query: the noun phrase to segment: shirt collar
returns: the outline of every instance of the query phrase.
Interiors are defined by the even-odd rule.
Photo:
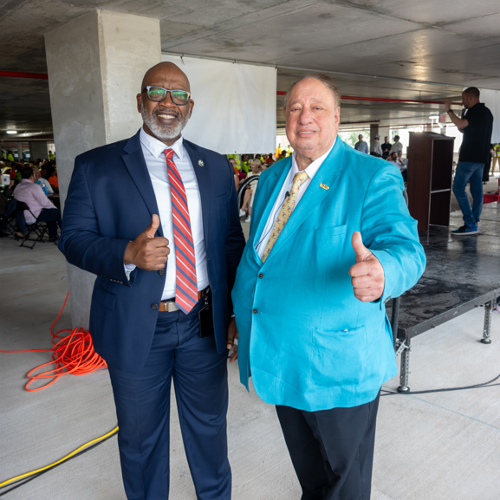
[[[183,139],[182,135],[175,143],[170,146],[165,145],[163,142],[150,135],[145,132],[143,127],[141,127],[140,132],[140,141],[143,146],[156,158],[164,158],[164,153],[163,153],[166,149],[170,149],[174,150],[175,155],[181,162],[183,159],[184,148],[183,145]]]
[[[308,179],[313,179],[314,175],[315,175],[320,167],[335,145],[337,138],[336,138],[331,148],[323,155],[315,160],[307,167],[306,167],[305,171],[308,175]],[[299,171],[298,166],[296,162],[296,153],[294,150],[292,157],[292,172],[294,176]]]

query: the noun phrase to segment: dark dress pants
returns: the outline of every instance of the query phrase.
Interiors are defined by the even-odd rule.
[[[46,222],[48,228],[49,238],[57,238],[57,227],[61,228],[61,213],[59,209],[54,208],[50,209],[43,209],[36,220]]]
[[[302,500],[370,500],[376,421],[380,395],[374,401],[360,406],[348,408],[337,408],[322,411],[308,412],[285,406],[277,406],[277,413],[293,465],[302,489]]]
[[[123,480],[128,500],[166,500],[169,496],[169,427],[171,382],[173,378],[182,435],[186,454],[197,495],[198,500],[229,500],[231,495],[231,474],[227,453],[226,416],[228,404],[227,363],[227,352],[217,353],[213,336],[200,339],[198,335],[199,329],[198,312],[202,304],[201,300],[187,316],[181,311],[159,313],[151,350],[145,365],[138,373],[127,373],[111,368],[109,370],[114,396],[119,428],[118,440]]]

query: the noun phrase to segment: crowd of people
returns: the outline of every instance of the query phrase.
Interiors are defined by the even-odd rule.
[[[239,161],[234,157],[237,155],[230,155],[229,160],[232,165],[236,190],[239,191],[240,186],[246,179],[260,175],[263,171],[278,161],[291,154],[291,150],[282,151],[279,146],[275,154],[254,154],[254,158],[250,159],[248,154],[241,155]],[[251,212],[257,186],[258,180],[248,183],[241,187],[244,191],[242,197],[242,204],[240,207],[240,218],[244,218],[244,222],[250,223],[251,219]]]
[[[408,162],[407,158],[403,158],[403,147],[398,134],[393,137],[394,143],[390,144],[388,136],[385,136],[384,143],[380,144],[380,135],[376,134],[369,148],[367,143],[363,140],[363,136],[361,133],[358,137],[358,142],[354,145],[354,149],[372,156],[379,157],[398,167],[403,177],[404,182],[407,182],[407,168]]]
[[[232,164],[236,190],[239,191],[241,185],[244,192],[241,197],[239,216],[245,222],[250,223],[253,203],[258,182],[258,180],[243,185],[243,181],[254,176],[259,176],[263,171],[271,166],[278,161],[292,155],[293,151],[290,147],[282,150],[279,145],[275,154],[258,154],[228,155],[229,162]],[[380,142],[380,135],[376,135],[370,146],[363,139],[363,135],[360,134],[354,148],[359,151],[388,161],[399,169],[404,181],[407,182],[407,170],[408,160],[403,155],[403,147],[399,135],[395,135],[393,143],[389,142],[389,138],[386,136],[382,145]]]
[[[46,222],[49,238],[54,241],[58,240],[57,229],[61,222],[61,213],[59,207],[58,196],[59,188],[55,158],[51,153],[48,158],[21,163],[15,162],[12,153],[8,150],[6,159],[0,161],[0,170],[3,180],[3,186],[0,190],[0,236],[8,236],[9,232],[4,232],[8,227],[7,216],[15,216],[15,237],[20,238],[28,237],[28,226],[40,222]],[[18,209],[18,202],[26,203],[28,210]],[[8,179],[8,183],[4,181]]]

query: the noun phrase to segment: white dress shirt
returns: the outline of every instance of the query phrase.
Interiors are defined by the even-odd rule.
[[[293,178],[299,171],[296,161],[296,151],[292,156],[292,165],[275,202],[263,231],[256,244],[255,248],[259,257],[262,257],[280,209],[284,202],[287,194],[291,190],[293,183]],[[308,178],[300,187],[295,199],[294,210],[320,167],[335,145],[337,138],[331,148],[323,155],[311,163],[304,171],[308,173]]]
[[[370,152],[374,152],[382,156],[383,153],[382,150],[380,142],[378,139],[375,139],[372,143]]]
[[[208,277],[202,213],[201,199],[196,175],[190,157],[183,144],[182,136],[172,146],[167,146],[162,142],[148,134],[141,127],[140,134],[140,142],[153,187],[158,207],[160,221],[164,236],[169,242],[170,253],[168,257],[165,285],[161,300],[174,298],[176,294],[176,268],[175,249],[172,218],[172,205],[166,160],[163,151],[167,149],[174,149],[173,159],[184,185],[191,223],[191,228],[195,253],[198,290],[202,290],[209,285]],[[125,266],[128,273],[136,267],[130,264]]]
[[[403,151],[403,147],[402,143],[398,141],[399,142],[394,143],[391,148],[390,153],[390,154],[394,152],[398,153],[399,151]]]

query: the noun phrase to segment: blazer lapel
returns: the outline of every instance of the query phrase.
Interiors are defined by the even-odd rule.
[[[203,225],[205,242],[205,246],[208,247],[208,240],[210,236],[209,226],[211,209],[211,184],[210,167],[207,161],[203,155],[201,155],[194,144],[184,139],[183,143],[189,155],[197,178],[201,201]]]
[[[292,213],[289,219],[278,238],[271,252],[265,262],[266,263],[272,259],[295,231],[304,223],[313,210],[315,210],[322,202],[327,197],[334,191],[333,187],[339,176],[343,168],[344,144],[338,136],[336,144],[315,175],[297,206]],[[329,189],[324,189],[320,184],[326,185]]]
[[[122,155],[123,161],[139,191],[151,215],[155,214],[159,215],[158,207],[150,175],[146,165],[140,142],[140,129],[137,134],[128,140],[123,150],[126,153]],[[158,235],[163,236],[161,223],[158,230]]]
[[[252,208],[252,218],[259,222],[248,239],[252,242],[252,247],[255,260],[261,265],[262,262],[258,255],[255,247],[262,237],[264,229],[266,225],[275,202],[292,165],[291,157],[283,160],[283,165],[277,164],[273,167],[265,179],[259,179],[259,196],[255,200],[254,206]]]

